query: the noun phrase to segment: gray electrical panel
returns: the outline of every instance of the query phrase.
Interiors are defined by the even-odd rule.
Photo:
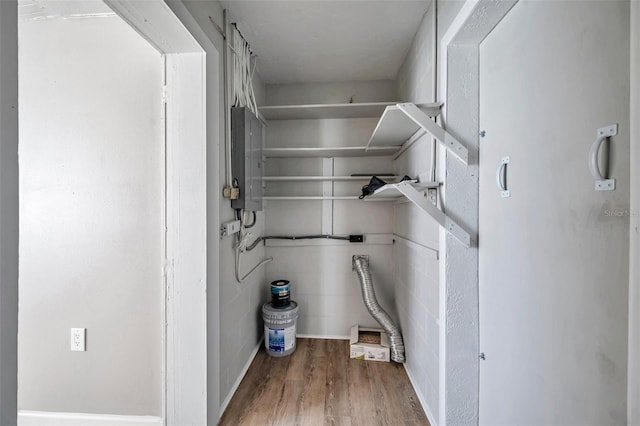
[[[232,168],[233,180],[239,186],[239,198],[231,201],[232,208],[253,211],[261,211],[263,192],[262,142],[263,126],[250,109],[246,107],[234,107],[231,114],[232,140]]]

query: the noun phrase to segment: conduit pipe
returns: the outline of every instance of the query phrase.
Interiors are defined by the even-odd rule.
[[[229,44],[227,34],[228,23],[227,10],[223,9],[223,23],[222,29],[210,15],[209,20],[221,36],[223,40],[223,90],[224,129],[225,163],[225,189],[230,188],[232,183],[231,158],[231,118],[229,101],[230,85],[228,76],[229,72],[228,67],[228,49],[233,50],[233,47]]]
[[[235,249],[235,277],[238,283],[242,283],[258,269],[267,263],[273,261],[273,257],[269,257],[264,259],[259,263],[252,268],[248,273],[241,277],[240,268],[241,268],[240,264],[241,254],[245,251],[244,246],[239,242]]]
[[[438,22],[437,17],[438,11],[437,4],[437,0],[433,0],[431,5],[432,11],[432,35],[433,39],[432,50],[432,97],[433,103],[438,103],[438,84],[437,86],[438,78],[438,72],[437,74],[438,66]],[[436,177],[437,171],[436,172],[437,165],[436,161],[437,153],[437,143],[435,137],[432,136],[430,145],[431,157],[429,175],[432,182],[437,181]],[[436,118],[435,122],[439,122],[438,118]]]
[[[247,251],[247,242],[251,237],[251,232],[247,232],[244,220],[244,212],[240,212],[240,230],[237,236],[238,240],[235,249],[235,277],[238,283],[242,283],[258,269],[267,263],[273,261],[272,257],[265,258],[251,269],[249,272],[242,276],[241,277],[240,268],[241,254]],[[254,221],[251,225],[251,227],[255,225],[256,219],[254,215]]]
[[[235,277],[238,283],[242,283],[258,269],[267,263],[273,261],[273,257],[268,257],[264,259],[251,269],[249,272],[242,276],[240,272],[241,254],[247,251],[246,248],[246,242],[251,234],[247,233],[248,234],[239,236],[238,242],[235,247]],[[243,228],[239,234],[244,234],[244,230]]]
[[[387,313],[379,304],[376,298],[369,267],[368,256],[356,255],[352,259],[352,265],[358,276],[360,281],[362,294],[364,303],[368,311],[384,330],[388,336],[390,341],[391,360],[400,363],[405,363],[405,351],[402,336],[399,329],[391,318]]]
[[[232,88],[230,88],[229,69],[230,65],[228,49],[232,48],[229,41],[228,20],[228,12],[225,8],[223,11],[224,47],[223,52],[223,67],[224,89],[224,115],[225,123],[224,122],[225,131],[225,188],[230,188],[232,184],[232,178],[231,137],[231,118],[230,99]]]

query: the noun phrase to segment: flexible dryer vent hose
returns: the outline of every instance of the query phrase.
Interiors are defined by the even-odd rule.
[[[376,298],[368,262],[368,258],[365,256],[354,255],[352,261],[353,266],[359,277],[364,304],[369,312],[384,330],[389,337],[391,346],[390,351],[392,360],[399,363],[405,363],[405,353],[403,341],[400,331],[389,315],[379,304]]]

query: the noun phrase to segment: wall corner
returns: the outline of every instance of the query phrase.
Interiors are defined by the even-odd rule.
[[[630,162],[631,166],[630,187],[630,214],[629,301],[629,340],[628,369],[627,424],[631,426],[640,426],[640,285],[640,187],[640,170],[638,166],[640,160],[640,2],[630,1],[630,9],[630,80]]]

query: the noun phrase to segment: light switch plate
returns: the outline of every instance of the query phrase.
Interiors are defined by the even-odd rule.
[[[86,351],[85,339],[86,335],[86,328],[71,328],[71,338],[70,347],[71,351]]]

